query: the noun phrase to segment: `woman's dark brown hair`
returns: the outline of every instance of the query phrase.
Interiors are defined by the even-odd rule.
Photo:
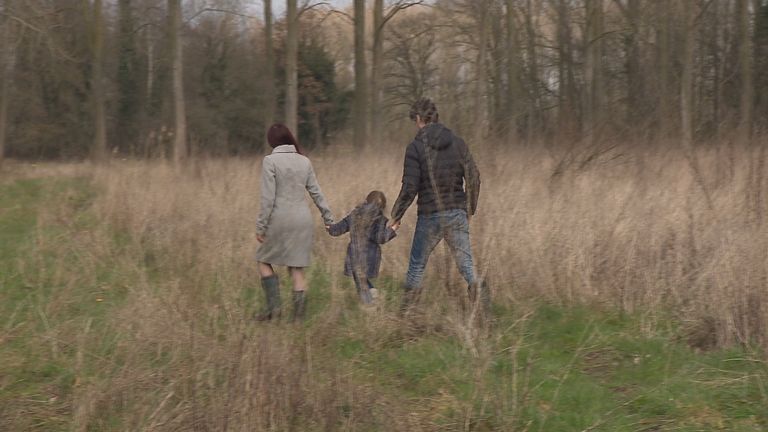
[[[275,123],[268,129],[267,137],[269,145],[273,148],[283,145],[292,145],[295,147],[298,154],[304,155],[304,151],[288,127],[281,123]]]

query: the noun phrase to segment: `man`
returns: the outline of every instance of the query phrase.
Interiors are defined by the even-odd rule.
[[[401,190],[392,210],[393,225],[399,224],[405,212],[417,196],[418,217],[411,250],[408,270],[404,286],[403,311],[407,310],[418,295],[429,256],[440,241],[445,238],[453,254],[459,271],[469,285],[468,292],[471,300],[475,302],[479,289],[482,309],[486,313],[490,303],[490,296],[487,287],[478,283],[475,276],[469,234],[469,219],[476,211],[480,186],[479,173],[466,143],[450,130],[438,122],[439,116],[435,105],[429,98],[421,98],[411,106],[410,117],[419,129],[416,136],[406,149]]]

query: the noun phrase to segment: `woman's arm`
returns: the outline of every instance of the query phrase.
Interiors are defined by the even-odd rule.
[[[275,197],[276,175],[276,171],[274,165],[268,157],[265,157],[262,165],[260,210],[256,224],[256,232],[257,236],[263,236],[266,232],[274,206]]]
[[[320,211],[322,215],[325,225],[331,225],[334,221],[334,217],[321,190],[316,178],[314,170],[310,162],[310,169],[306,184],[306,188],[313,200],[315,204]]]

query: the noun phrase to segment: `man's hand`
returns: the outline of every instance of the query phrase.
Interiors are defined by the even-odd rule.
[[[259,243],[264,243],[265,239],[265,236],[262,234],[258,234],[257,233],[256,238]]]

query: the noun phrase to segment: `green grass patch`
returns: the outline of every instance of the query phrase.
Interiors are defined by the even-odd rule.
[[[349,333],[337,339],[337,357],[364,379],[372,379],[385,392],[432,406],[435,421],[442,424],[464,423],[470,416],[474,430],[542,430],[575,431],[590,430],[613,431],[660,430],[762,430],[768,427],[768,400],[765,393],[767,372],[765,363],[739,349],[698,353],[668,335],[643,335],[640,318],[583,307],[565,308],[541,304],[524,324],[524,331],[500,336],[501,324],[487,341],[492,353],[490,360],[478,359],[456,338],[438,334],[427,334],[415,340],[404,340],[398,344],[382,344],[381,340]],[[499,323],[509,323],[520,317],[500,316]]]
[[[455,321],[430,316],[429,323],[401,324],[395,316],[400,300],[400,282],[387,276],[376,281],[386,313],[373,316],[359,307],[351,280],[342,279],[342,313],[334,323],[319,319],[334,306],[330,288],[331,277],[318,266],[310,269],[309,319],[302,328],[282,322],[270,328],[292,338],[317,337],[311,345],[313,365],[320,371],[336,370],[374,395],[399,406],[434,429],[456,430],[599,431],[745,431],[768,430],[768,371],[765,361],[744,347],[697,353],[677,338],[675,321],[668,319],[649,332],[640,317],[589,306],[566,307],[543,304],[506,306],[495,305],[496,323],[489,335],[468,337]],[[90,381],[108,382],[122,367],[117,348],[125,336],[111,328],[110,314],[120,307],[129,286],[138,280],[137,270],[152,283],[175,278],[151,249],[135,252],[136,241],[129,233],[113,230],[101,255],[89,253],[87,244],[77,246],[93,228],[105,229],[89,206],[97,193],[87,179],[21,180],[0,186],[0,419],[6,409],[29,414],[13,424],[16,430],[71,430],[71,402],[80,387]],[[171,364],[189,360],[172,357],[167,345],[145,353],[147,370],[158,370],[158,381],[172,379]],[[198,282],[201,303],[225,304],[224,292],[232,281],[223,273]],[[92,422],[103,430],[122,430],[120,409],[131,410],[130,405],[113,404]],[[207,331],[218,334],[217,343],[226,343],[237,319],[220,313]],[[257,279],[237,299],[243,308],[258,308],[263,298]],[[387,406],[369,408],[379,430],[389,430]],[[284,310],[290,315],[291,286],[287,274],[281,273]],[[210,371],[214,389],[224,388],[229,368]],[[354,400],[339,407],[346,419],[354,410]]]

